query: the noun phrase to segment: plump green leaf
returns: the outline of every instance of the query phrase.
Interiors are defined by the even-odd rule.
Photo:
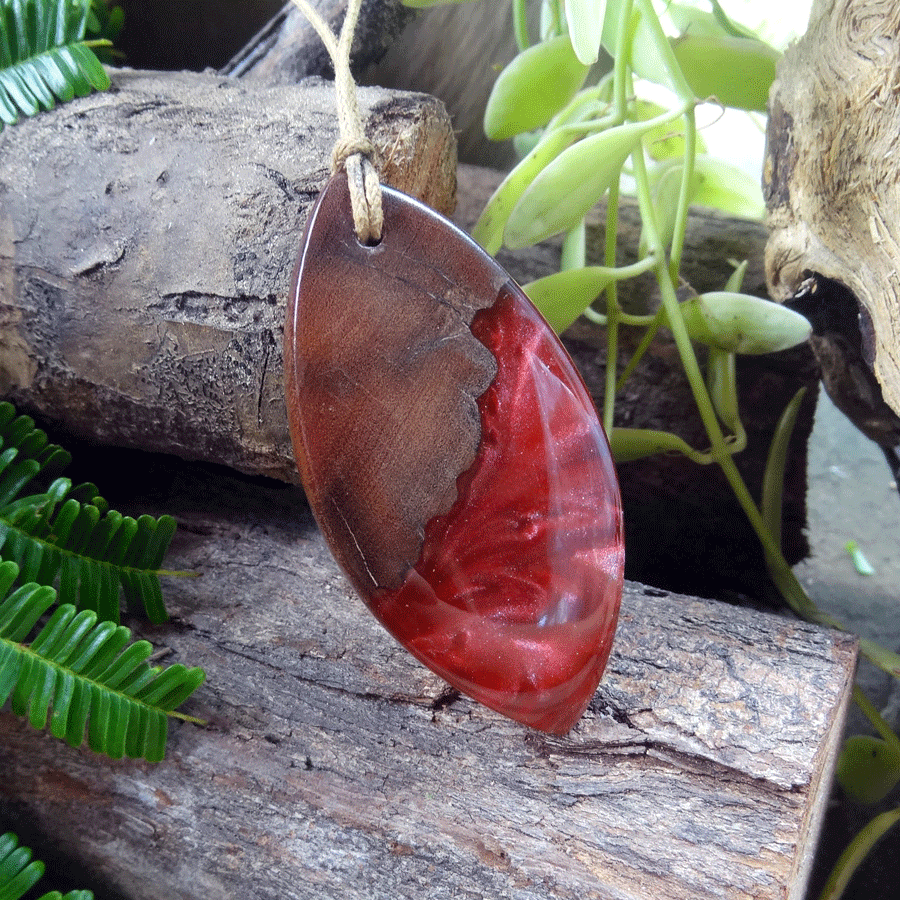
[[[713,15],[720,27],[728,34],[734,37],[756,39],[757,35],[750,29],[736,22],[728,16],[720,4],[719,0],[710,0],[713,11]]]
[[[666,7],[666,12],[674,25],[682,35],[730,36],[757,40],[758,36],[751,30],[730,19],[724,12],[716,0],[712,0],[713,12],[705,10],[689,5],[677,3],[669,3]]]
[[[866,803],[874,803],[882,801],[900,781],[900,750],[878,737],[858,735],[847,739],[838,761],[836,773],[838,781],[845,792],[857,802]]]
[[[565,10],[571,42],[575,53],[580,62],[589,66],[597,61],[601,44],[603,26],[606,8],[606,0],[565,0]]]
[[[544,125],[571,100],[584,83],[588,69],[576,56],[568,36],[562,35],[532,46],[518,54],[501,72],[494,84],[484,113],[484,129],[488,137],[494,140],[503,140]]]
[[[692,339],[728,352],[747,354],[760,354],[780,351],[797,345],[808,339],[811,332],[810,323],[801,315],[780,304],[748,295],[728,292],[710,292],[692,298],[681,304],[680,308],[689,334]]]
[[[716,347],[710,347],[707,361],[706,384],[717,416],[722,424],[733,433],[737,433],[741,427],[737,391],[736,361],[734,353],[721,350]]]
[[[524,286],[525,292],[555,331],[561,333],[572,324],[615,278],[608,270],[601,267],[585,267],[563,271],[547,276]]]
[[[618,180],[624,164],[649,127],[643,122],[622,125],[590,136],[567,148],[554,159],[532,180],[511,212],[505,228],[505,244],[514,249],[529,246],[575,226]]]
[[[688,444],[680,437],[668,432],[646,429],[621,428],[617,427],[610,432],[609,437],[611,451],[617,464],[633,461],[663,452],[678,452],[693,458],[696,454]]]
[[[556,129],[546,134],[535,147],[505,178],[488,201],[473,231],[473,238],[490,254],[495,255],[502,245],[504,232],[511,213],[527,188],[546,166],[575,140],[575,136]]]
[[[752,177],[744,171],[724,161],[705,155],[698,155],[695,161],[693,203],[716,208],[738,217],[761,220],[765,213],[765,206],[760,185],[759,179]]]
[[[672,40],[673,52],[690,87],[699,98],[715,97],[723,105],[748,110],[766,112],[769,90],[776,76],[776,66],[781,57],[779,52],[760,40],[722,35],[689,33]]]

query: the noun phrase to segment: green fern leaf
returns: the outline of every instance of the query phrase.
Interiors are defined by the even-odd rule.
[[[175,531],[176,523],[170,516],[131,518],[109,509],[93,484],[72,485],[70,480],[61,476],[47,482],[71,461],[69,453],[48,442],[46,434],[35,427],[33,420],[26,416],[16,416],[12,405],[0,402],[0,551],[2,558],[14,561],[20,566],[20,581],[58,586],[59,602],[95,611],[100,618],[118,622],[121,591],[130,605],[142,603],[148,618],[156,624],[167,620],[159,578],[161,564]],[[43,488],[38,493],[25,493],[37,487]]]
[[[47,484],[62,473],[71,462],[71,455],[60,446],[49,442],[46,433],[36,427],[33,419],[24,415],[17,415],[15,408],[10,402],[0,402],[0,450],[7,448],[6,452],[16,450],[19,461],[28,459],[36,462],[43,483]],[[96,485],[85,484],[72,491],[81,502],[90,502],[105,510],[105,502],[97,494]]]
[[[2,562],[0,570],[0,628],[0,706],[9,698],[12,711],[40,730],[49,726],[52,734],[77,747],[86,739],[91,750],[117,759],[127,756],[155,762],[163,759],[167,729],[167,715],[188,698],[205,679],[203,670],[176,664],[163,669],[148,664],[154,647],[147,641],[131,641],[131,630],[107,621],[99,623],[93,610],[78,610],[70,604],[60,604],[27,647],[24,641],[42,615],[56,602],[55,592],[50,587],[26,584],[6,595],[19,573],[14,562]]]
[[[18,838],[15,834],[9,832],[0,836],[0,900],[20,900],[37,882],[44,872],[44,862],[33,860],[30,848],[20,846]],[[38,900],[93,900],[93,892],[86,890],[74,890],[63,895],[58,891],[52,891],[41,896]]]
[[[31,852],[28,848],[19,846],[17,837],[10,832],[0,836],[0,897],[18,900],[36,884],[43,874],[45,865],[41,862],[31,860]]]
[[[16,124],[21,116],[32,116],[43,110],[52,109],[57,100],[65,102],[76,96],[85,96],[93,90],[105,90],[110,84],[108,75],[97,57],[84,40],[91,0],[0,0],[0,126]]]

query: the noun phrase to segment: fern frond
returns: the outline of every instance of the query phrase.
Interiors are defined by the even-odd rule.
[[[71,454],[60,446],[49,442],[46,432],[37,428],[32,418],[25,415],[17,415],[15,407],[11,403],[4,401],[0,403],[0,451],[16,450],[18,461],[33,460],[37,465],[35,472],[40,475],[41,483],[47,484],[62,473],[71,462]],[[89,502],[105,511],[107,503],[98,496],[96,485],[86,483],[75,489],[81,502]],[[0,466],[0,475],[4,470]]]
[[[97,612],[99,618],[118,622],[120,587],[129,603],[141,602],[151,622],[160,623],[167,619],[159,578],[161,564],[177,526],[171,516],[131,518],[109,509],[92,483],[74,487],[69,479],[58,476],[37,493],[25,494],[26,490],[45,484],[49,476],[62,470],[71,458],[65,450],[48,442],[46,434],[35,427],[32,418],[17,415],[9,403],[0,403],[0,554],[21,566],[21,581],[52,585],[58,581],[59,601]]]
[[[11,832],[0,835],[0,899],[5,900],[20,900],[38,881],[44,873],[44,862],[33,860],[31,849],[19,845],[18,837]],[[86,890],[74,890],[63,895],[58,891],[52,891],[41,896],[38,900],[93,900],[93,892]]]
[[[143,758],[152,762],[163,759],[167,729],[167,716],[205,681],[204,670],[176,664],[163,669],[147,663],[154,647],[146,641],[131,642],[131,630],[108,621],[98,623],[97,614],[90,610],[79,611],[70,604],[59,605],[28,646],[24,642],[40,618],[56,602],[55,592],[49,587],[28,583],[8,593],[19,573],[14,562],[0,562],[0,705],[10,698],[12,711],[40,730],[48,726],[53,735],[77,747],[87,738],[89,748],[112,758]]]
[[[41,110],[51,110],[57,101],[67,101],[76,96],[85,96],[93,90],[105,90],[111,84],[106,71],[84,39],[91,0],[0,0],[0,131],[4,124],[14,125],[21,116],[33,116]]]

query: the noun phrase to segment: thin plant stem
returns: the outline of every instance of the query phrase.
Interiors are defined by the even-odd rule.
[[[697,134],[695,111],[693,105],[684,114],[684,155],[682,177],[671,245],[670,262],[670,277],[677,282],[681,268],[682,255],[685,242],[693,176],[696,158]]]
[[[630,24],[633,5],[631,0],[624,0],[621,5],[620,16],[617,26],[614,71],[613,103],[616,114],[621,117],[620,121],[624,120],[627,104],[628,69],[630,62],[630,43],[629,38]]]
[[[853,699],[883,740],[893,748],[896,752],[900,753],[900,740],[869,699],[856,683],[853,689]]]
[[[651,345],[663,321],[663,311],[661,307],[655,315],[650,318],[647,329],[638,346],[622,372],[616,386],[617,391],[621,389],[628,377],[633,373],[640,361]],[[623,316],[623,324],[632,324],[626,322]]]
[[[618,299],[618,281],[613,281],[606,287],[607,311],[607,352],[603,412],[603,424],[608,434],[613,428],[616,386],[619,316],[621,311]],[[616,267],[616,245],[618,230],[618,211],[619,189],[618,183],[614,183],[610,188],[607,202],[604,257],[605,266],[611,268]]]
[[[675,57],[670,43],[664,32],[651,0],[636,0],[642,16],[642,22],[646,27],[653,41],[655,49],[665,68],[671,82],[671,87],[680,100],[684,103],[693,103],[696,99],[694,93],[686,81],[680,66]]]
[[[900,821],[900,809],[895,809],[876,816],[862,829],[845,849],[835,865],[822,892],[819,896],[819,900],[839,900],[856,870],[878,841],[895,825]]]
[[[566,271],[585,268],[586,262],[586,223],[583,218],[579,223],[567,232],[563,240],[560,271]]]
[[[530,45],[530,38],[527,21],[527,0],[514,0],[512,12],[513,14],[513,28],[515,37],[519,52],[525,51]]]

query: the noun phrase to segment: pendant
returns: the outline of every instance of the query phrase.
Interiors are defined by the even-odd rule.
[[[415,657],[463,693],[510,718],[547,732],[566,733],[582,715],[598,684],[612,647],[622,589],[623,555],[621,500],[607,440],[586,387],[558,338],[509,275],[462,231],[417,200],[383,187],[384,231],[377,246],[362,245],[355,235],[345,174],[330,179],[309,217],[295,272],[285,329],[286,400],[294,452],[310,506],[335,557],[374,615]]]

